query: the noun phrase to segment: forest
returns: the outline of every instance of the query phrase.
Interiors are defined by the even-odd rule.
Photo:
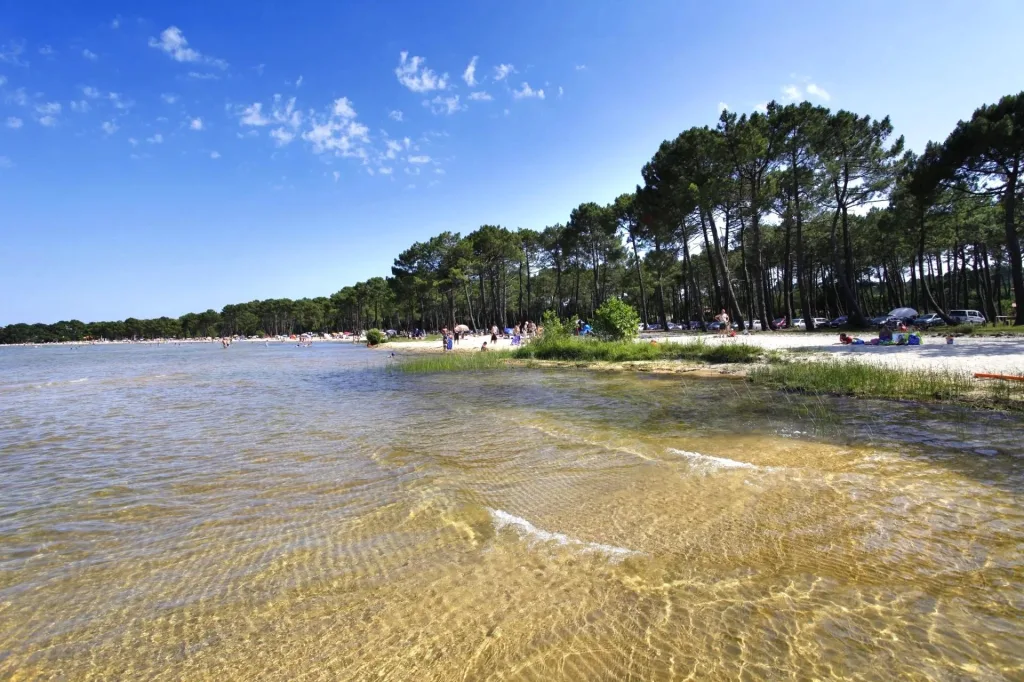
[[[693,127],[662,143],[641,171],[643,183],[607,204],[584,202],[572,210],[564,223],[515,229],[486,224],[464,235],[450,230],[410,246],[396,256],[389,276],[376,276],[323,297],[253,301],[181,316],[101,322],[62,321],[52,324],[13,324],[0,329],[0,343],[270,335],[377,328],[434,330],[464,322],[476,329],[538,319],[548,309],[563,318],[588,318],[607,298],[618,297],[634,306],[645,324],[707,320],[724,308],[738,321],[758,319],[767,331],[777,318],[803,318],[811,331],[813,318],[847,315],[851,326],[864,326],[870,317],[904,305],[943,316],[957,307],[977,309],[990,321],[1005,315],[1024,325],[1024,276],[1020,243],[1024,186],[1020,181],[1024,147],[1024,92],[978,107],[970,119],[959,122],[943,142],[930,142],[920,154],[907,150],[889,120],[811,105],[769,103],[766,111],[740,115],[724,110],[715,127]]]

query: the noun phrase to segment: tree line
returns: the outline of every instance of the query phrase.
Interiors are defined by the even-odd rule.
[[[1019,181],[1024,150],[1024,91],[978,108],[970,119],[959,123],[943,142],[930,142],[920,155],[906,149],[888,120],[813,105],[769,103],[765,111],[739,115],[724,110],[715,126],[694,127],[663,143],[641,170],[643,183],[608,204],[584,203],[573,209],[565,222],[538,229],[484,225],[466,235],[448,231],[410,246],[395,258],[390,275],[347,286],[328,297],[255,301],[173,318],[84,323],[73,319],[49,325],[13,324],[0,330],[0,343],[285,334],[363,330],[368,328],[437,329],[463,323],[477,329],[539,319],[545,310],[563,317],[588,318],[612,296],[633,304],[644,323],[703,320],[726,308],[736,321],[759,320],[764,329],[774,328],[774,320],[802,317],[813,330],[813,318],[846,315],[853,326],[864,325],[869,317],[904,305],[948,318],[949,309],[977,308],[991,320],[1005,314],[1024,325],[1024,285],[1020,239],[1024,185]]]

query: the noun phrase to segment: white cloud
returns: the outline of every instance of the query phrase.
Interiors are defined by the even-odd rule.
[[[499,81],[505,79],[509,74],[517,72],[512,64],[500,64],[494,68],[494,80]]]
[[[378,172],[384,175],[390,175],[393,173],[393,169],[390,167],[381,167]]]
[[[7,118],[6,125],[8,128],[15,129],[21,128],[23,125],[23,119],[16,117],[12,116]]]
[[[110,28],[115,30],[119,28],[121,24],[119,15],[112,20],[110,24]]]
[[[57,125],[57,120],[55,117],[47,115],[40,118],[38,122],[45,127],[53,127]]]
[[[407,162],[414,164],[423,164],[430,163],[431,160],[429,156],[423,155],[416,156],[411,156],[407,157]]]
[[[90,50],[88,49],[83,49],[82,56],[88,60],[93,61],[98,61],[98,55]]]
[[[718,104],[718,111],[720,115],[723,111],[727,111],[729,108],[728,104],[720,101]]]
[[[39,114],[48,115],[59,114],[63,108],[59,102],[50,102],[37,105],[36,110]]]
[[[410,59],[407,51],[401,51],[400,56],[400,65],[394,70],[399,82],[413,92],[422,93],[438,90],[445,90],[448,86],[448,74],[446,73],[439,77],[435,72],[425,66],[425,59],[416,55]]]
[[[791,102],[795,102],[802,99],[802,95],[799,86],[792,84],[783,87],[782,90],[784,99]]]
[[[345,119],[354,119],[357,115],[348,98],[343,97],[334,101],[332,109],[333,116]]]
[[[303,82],[303,77],[301,74],[297,79],[295,83],[295,87],[297,88],[301,87],[301,86]]]
[[[340,174],[341,175],[339,171],[336,170],[332,172],[332,177],[333,175],[334,182],[338,182],[340,178]]]
[[[128,140],[132,147],[136,147],[139,143],[137,139],[133,137],[129,137]]]
[[[276,146],[281,147],[285,146],[291,142],[294,138],[295,134],[287,130],[283,126],[270,131],[270,137],[274,139]]]
[[[302,115],[296,108],[296,97],[291,97],[286,102],[280,94],[274,94],[271,115],[274,121],[280,124],[287,125],[293,129],[297,129],[301,125]]]
[[[467,99],[474,101],[490,101],[494,98],[490,94],[484,91],[475,91],[470,94]]]
[[[5,156],[0,156],[0,168],[12,168],[14,165],[13,161],[9,157]]]
[[[156,133],[151,137],[146,140],[149,144],[161,144],[163,141],[163,137],[161,133]]]
[[[389,114],[389,118],[396,121],[401,122],[403,121],[403,112],[399,110],[392,110]]]
[[[420,175],[421,171],[419,167],[407,167],[403,169],[407,175],[411,175],[416,176]]]
[[[21,59],[21,55],[23,54],[25,45],[24,41],[12,41],[0,46],[0,62],[7,63],[17,66],[28,67],[28,62]]]
[[[558,90],[558,97],[562,97],[564,93],[563,87],[559,85]]]
[[[70,102],[71,110],[80,113],[85,113],[90,111],[91,107],[88,101],[84,100],[80,100],[74,101],[74,100]]]
[[[131,108],[134,104],[134,101],[123,99],[119,93],[113,92],[109,92],[107,98],[112,102],[114,107],[122,110]]]
[[[199,51],[189,47],[188,42],[180,29],[173,25],[161,32],[159,40],[151,37],[148,42],[150,46],[163,51],[176,61],[194,63],[207,63],[221,69],[226,69],[228,65],[224,60],[212,58],[202,55]]]
[[[806,86],[806,91],[808,95],[812,95],[826,101],[830,101],[830,94],[824,89],[813,83],[811,83]]]
[[[252,69],[256,71],[258,76],[262,77],[263,74],[265,69],[265,64],[261,63]]]
[[[201,72],[191,71],[188,73],[188,77],[197,80],[219,80],[220,76],[214,73],[208,72]]]
[[[270,124],[271,120],[262,114],[262,103],[257,102],[244,109],[241,113],[241,125],[255,126],[262,127]]]
[[[209,157],[210,155],[210,158],[215,160],[221,158],[221,154],[219,152],[215,151],[211,151]]]
[[[368,155],[362,144],[369,142],[369,129],[364,125],[356,121],[356,112],[347,98],[343,97],[334,101],[329,111],[319,116],[312,116],[311,128],[302,133],[302,138],[311,144],[313,152],[317,154],[332,153],[338,156],[359,158],[366,162]]]
[[[754,108],[755,111],[763,113],[767,113],[767,108],[768,102],[762,102],[755,105]]]
[[[444,169],[440,168],[434,168],[434,173],[438,175],[445,175],[446,173]]]
[[[4,86],[7,82],[7,78],[5,76],[1,75],[0,76],[0,87]]]
[[[429,107],[434,114],[443,114],[450,115],[464,108],[460,103],[460,99],[458,95],[447,97],[443,97],[439,95],[430,100],[424,100],[424,105]]]
[[[171,93],[162,93],[161,98],[165,103],[169,104],[173,104],[178,101],[178,95]]]
[[[465,70],[463,74],[463,79],[469,87],[474,87],[477,83],[475,76],[476,65],[478,60],[478,56],[474,56]]]
[[[505,116],[509,116],[511,112],[510,113],[510,109],[506,108],[503,111],[503,112]]]
[[[527,82],[523,82],[519,90],[513,90],[512,94],[515,99],[532,98],[544,99],[545,97],[544,89],[533,90]]]
[[[43,56],[52,56],[55,52],[50,45],[43,45],[38,49],[38,53]]]
[[[397,153],[403,151],[403,146],[401,142],[396,140],[386,140],[386,149],[384,157],[388,159],[396,159]]]
[[[586,70],[587,66],[584,64],[577,64],[579,65],[575,65],[575,70],[579,71]]]
[[[200,116],[190,121],[189,128],[194,131],[199,131],[203,130],[204,126],[203,122]]]
[[[87,97],[91,99],[95,99],[100,97],[100,92],[95,87],[87,86],[83,86],[82,89],[83,94]]]
[[[110,135],[116,132],[119,128],[114,121],[106,121],[102,123],[101,128],[105,134]]]

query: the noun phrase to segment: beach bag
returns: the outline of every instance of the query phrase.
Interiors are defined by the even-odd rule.
[[[921,337],[916,334],[910,334],[908,341],[908,345],[921,345]]]

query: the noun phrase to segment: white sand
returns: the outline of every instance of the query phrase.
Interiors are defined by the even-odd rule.
[[[767,333],[722,337],[712,334],[690,335],[657,338],[659,342],[686,342],[699,338],[708,343],[739,343],[757,346],[769,350],[801,349],[814,352],[804,352],[799,355],[809,359],[838,358],[903,368],[913,368],[994,373],[1024,374],[1024,338],[956,337],[953,345],[947,345],[944,338],[926,335],[921,346],[855,346],[838,344],[838,335],[804,334],[797,332]]]

